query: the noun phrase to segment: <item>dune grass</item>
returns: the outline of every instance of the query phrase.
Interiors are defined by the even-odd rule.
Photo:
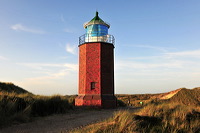
[[[130,110],[122,111],[115,112],[112,118],[110,118],[107,120],[78,129],[71,131],[71,133],[78,133],[82,132],[91,133],[153,133],[200,133],[200,88],[188,89],[182,89],[171,98],[164,100],[158,98],[165,94],[147,94],[125,95],[116,95],[118,99],[118,106],[129,106],[142,107],[142,108],[134,112]],[[34,95],[25,91],[21,88],[10,83],[0,83],[0,127],[6,126],[15,123],[19,123],[31,121],[32,118],[39,116],[39,117],[54,114],[65,113],[69,110],[73,109],[74,105],[74,100],[76,96],[62,96],[58,95],[50,96],[46,96]]]
[[[32,117],[39,116],[45,116],[53,114],[65,113],[69,110],[73,109],[73,102],[74,96],[62,96],[58,95],[50,96],[43,96],[35,95],[28,93],[22,94],[10,93],[6,93],[8,94],[4,94],[0,95],[0,127],[8,125],[12,123],[19,123],[26,122],[30,121]]]
[[[32,94],[31,93],[20,87],[13,84],[14,83],[8,82],[0,82],[0,94],[4,93],[8,93],[6,94],[10,93],[23,94],[28,93]]]
[[[181,88],[174,91],[179,91],[172,97],[168,99],[161,99],[161,97],[171,92],[156,94],[130,94],[132,95],[124,94],[117,94],[116,96],[118,100],[122,103],[127,106],[142,107],[147,105],[151,103],[157,101],[155,102],[159,101],[163,103],[174,103],[187,105],[200,106],[200,87],[192,89]],[[142,105],[141,103],[142,101]]]
[[[102,122],[90,125],[83,128],[73,130],[71,133],[78,133],[82,132],[93,133],[199,133],[200,131],[200,107],[175,104],[160,103],[152,103],[137,111],[138,112],[133,112],[129,110],[116,112],[113,116],[113,117],[109,119]]]

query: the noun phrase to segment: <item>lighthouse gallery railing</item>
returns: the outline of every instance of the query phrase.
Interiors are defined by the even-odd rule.
[[[85,34],[79,37],[79,45],[90,42],[101,42],[112,43],[114,46],[115,40],[115,39],[113,35],[108,35],[110,34],[105,35],[91,34]]]

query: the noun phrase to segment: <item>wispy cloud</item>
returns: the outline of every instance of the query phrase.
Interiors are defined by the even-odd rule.
[[[48,69],[55,68],[65,68],[66,70],[73,71],[77,71],[77,66],[79,65],[75,64],[57,64],[43,63],[17,63],[18,65],[22,65],[27,67],[39,70],[45,70],[47,67]]]
[[[171,58],[174,57],[187,57],[200,58],[200,49],[196,50],[185,51],[177,52],[173,52],[165,53],[165,55],[171,57]]]
[[[199,56],[198,50],[194,50],[196,51],[187,51],[173,52],[165,54],[160,54],[160,56],[155,56],[157,57],[152,56],[152,58],[138,58],[138,60],[132,59],[126,59],[116,60],[115,70],[116,72],[117,81],[122,82],[134,82],[134,85],[140,87],[140,88],[145,87],[152,86],[153,88],[167,86],[169,90],[169,86],[185,87],[190,86],[199,86],[199,81],[198,83],[200,68],[200,63],[198,58],[195,58]],[[119,83],[118,86],[120,85]]]
[[[152,49],[164,52],[167,52],[168,50],[168,48],[155,46],[147,45],[131,45],[134,47],[145,48]]]
[[[7,60],[9,59],[3,56],[0,56],[0,60]]]
[[[16,64],[21,65],[29,68],[32,69],[32,72],[40,74],[37,76],[28,78],[28,80],[42,80],[57,79],[61,79],[66,76],[69,75],[76,73],[77,73],[78,69],[78,65],[76,64],[56,64],[40,63],[18,63]]]
[[[163,68],[161,69],[170,68],[181,68],[185,65],[182,65],[186,63],[184,62],[179,61],[173,62],[174,61],[163,62],[159,62],[149,63],[129,61],[121,61],[117,63],[116,66],[117,70],[119,68],[120,70],[123,69],[121,70],[126,69],[146,69],[150,70],[151,69],[156,69]]]
[[[67,33],[75,33],[76,32],[75,28],[72,27],[74,26],[69,26],[69,24],[66,25],[68,25],[67,28],[64,28],[63,31]],[[68,23],[63,14],[61,14],[60,17],[61,22],[66,24],[67,23]]]
[[[75,55],[76,53],[76,49],[77,51],[76,47],[77,49],[76,45],[74,45],[66,44],[66,50],[67,52]]]
[[[33,80],[31,81],[35,80],[42,81],[52,79],[60,79],[69,74],[68,70],[66,69],[62,69],[64,70],[57,71],[59,72],[49,73],[43,76],[40,76],[28,78],[28,80]]]
[[[45,34],[46,32],[42,30],[31,28],[25,26],[21,24],[14,24],[16,25],[12,25],[10,28],[16,31],[22,31],[36,34]]]
[[[162,56],[141,56],[137,57],[129,57],[126,59],[135,60],[151,60],[160,59],[164,57]]]
[[[186,69],[190,70],[191,69],[195,69],[199,67],[200,67],[200,63],[198,60],[200,57],[200,49],[196,49],[198,50],[193,50],[174,52],[169,52],[161,53],[156,56],[152,56],[136,57],[129,58],[117,61],[116,68],[121,70],[126,69],[135,69],[139,70],[141,69],[145,70],[162,69],[172,69],[176,70],[181,69],[187,70]]]

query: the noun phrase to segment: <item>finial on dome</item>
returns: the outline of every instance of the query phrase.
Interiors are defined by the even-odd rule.
[[[96,11],[96,17],[98,17],[98,11]]]

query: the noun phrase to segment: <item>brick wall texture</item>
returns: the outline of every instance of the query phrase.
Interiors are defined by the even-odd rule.
[[[109,107],[108,103],[116,105],[116,99],[114,96],[114,54],[113,49],[114,51],[114,45],[109,43],[97,42],[95,43],[86,43],[79,46],[79,95],[75,100],[76,107],[77,106],[98,106],[102,107],[105,106],[109,108]],[[91,82],[95,82],[95,88],[91,90]]]

